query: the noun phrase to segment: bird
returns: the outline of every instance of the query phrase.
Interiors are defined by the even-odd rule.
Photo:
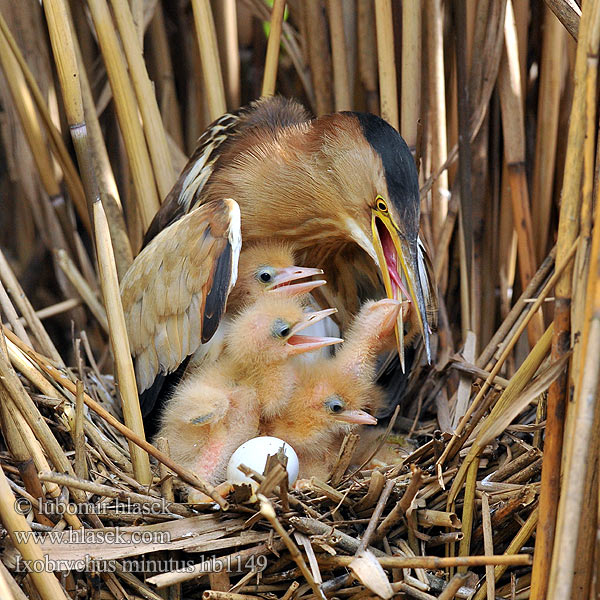
[[[160,365],[180,361],[214,334],[235,281],[238,253],[257,241],[276,240],[292,244],[299,264],[323,269],[328,285],[312,292],[319,305],[338,308],[335,318],[343,333],[364,300],[387,297],[410,303],[396,324],[396,348],[403,371],[405,349],[422,339],[427,358],[431,362],[430,334],[435,325],[436,295],[432,265],[420,234],[420,202],[417,170],[412,155],[401,135],[388,123],[374,114],[344,111],[312,119],[297,101],[276,96],[263,98],[216,120],[199,139],[198,145],[146,232],[144,250],[133,262],[126,276],[131,285],[122,298],[127,321],[136,324],[140,305],[149,309],[139,335],[145,345],[162,343],[164,320],[184,312],[188,315],[185,330],[171,328],[173,335],[182,337],[181,352],[158,350],[160,357],[151,359],[146,378],[160,377]],[[149,286],[147,281],[162,269],[163,286]],[[179,282],[187,281],[195,295],[177,293]],[[139,351],[135,345],[131,347],[135,360]]]
[[[193,255],[185,259],[183,267],[178,271],[176,250],[181,229],[185,229],[186,221],[176,224],[179,231],[160,234],[155,243],[163,246],[163,260],[156,266],[153,247],[145,247],[136,259],[138,267],[128,270],[121,284],[121,294],[131,350],[133,354],[142,415],[146,420],[147,433],[154,434],[155,422],[150,416],[161,394],[166,395],[180,380],[190,358],[193,366],[216,360],[222,351],[224,335],[231,317],[239,312],[242,307],[264,294],[286,297],[300,297],[326,283],[323,279],[304,281],[299,280],[323,274],[321,269],[295,266],[293,250],[290,244],[280,241],[266,241],[249,243],[239,258],[235,257],[237,241],[232,233],[239,211],[235,202],[226,200],[218,211],[203,208],[188,225],[199,227]],[[206,258],[212,252],[220,253],[221,259],[215,264]],[[213,225],[220,219],[231,224],[218,229]],[[227,299],[227,315],[223,315],[222,297]],[[237,280],[234,287],[230,281]],[[172,381],[167,380],[172,372]]]
[[[225,346],[221,357],[215,362],[190,372],[177,387],[165,406],[156,438],[163,437],[168,440],[172,458],[210,483],[217,484],[224,480],[227,463],[233,452],[244,442],[258,434],[260,418],[272,419],[280,414],[298,381],[290,357],[341,342],[339,338],[319,338],[299,334],[307,327],[331,314],[334,309],[306,313],[299,298],[263,296],[242,310],[232,321],[225,335]]]
[[[284,409],[277,417],[269,419],[261,418],[261,432],[281,439],[289,443],[298,455],[300,465],[299,478],[305,479],[313,476],[326,481],[330,474],[345,434],[358,425],[377,425],[377,419],[363,409],[376,411],[382,402],[383,391],[376,385],[376,360],[378,352],[392,339],[396,321],[402,306],[399,301],[385,299],[377,302],[371,301],[365,303],[353,321],[346,338],[333,358],[320,360],[315,364],[297,366],[297,384]]]

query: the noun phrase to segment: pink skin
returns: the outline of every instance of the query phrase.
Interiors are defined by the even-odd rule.
[[[386,264],[394,290],[399,289],[405,298],[408,305],[407,310],[403,310],[403,318],[407,317],[409,308],[412,303],[410,294],[400,276],[398,268],[398,257],[396,249],[390,236],[385,227],[378,227],[378,230],[386,262]]]

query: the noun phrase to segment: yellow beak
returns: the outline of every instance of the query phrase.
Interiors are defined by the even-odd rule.
[[[416,248],[412,249],[408,241],[400,233],[399,229],[388,213],[373,209],[372,214],[372,229],[373,243],[377,256],[387,296],[392,299],[411,302],[416,312],[420,330],[424,340],[428,361],[431,362],[430,334],[423,291],[417,264]],[[399,312],[396,324],[396,336],[401,364],[404,371],[404,326],[402,318],[403,311]]]

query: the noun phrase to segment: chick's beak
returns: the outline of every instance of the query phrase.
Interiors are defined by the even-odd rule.
[[[279,269],[272,282],[266,290],[283,297],[293,297],[308,293],[314,289],[327,283],[324,279],[295,283],[290,283],[298,280],[317,275],[323,275],[322,269],[292,266]]]
[[[335,414],[335,420],[341,421],[353,424],[370,425],[377,425],[377,419],[373,416],[362,410],[346,410],[342,412]]]
[[[305,313],[304,317],[292,328],[286,343],[288,347],[288,352],[291,356],[319,349],[328,346],[343,342],[342,338],[330,337],[321,337],[298,335],[299,332],[320,321],[328,316],[338,311],[334,308],[331,308],[314,312]]]
[[[379,263],[386,292],[389,298],[411,303],[411,309],[416,308],[416,313],[419,326],[424,342],[428,361],[431,362],[430,331],[426,310],[425,301],[417,264],[416,249],[413,250],[388,213],[373,209],[372,214],[372,229],[373,243]],[[402,317],[403,311],[399,311],[396,322],[396,335],[401,363],[404,371],[404,329]]]

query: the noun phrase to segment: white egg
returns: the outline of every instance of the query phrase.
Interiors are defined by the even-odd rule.
[[[296,481],[299,470],[299,463],[297,455],[293,448],[286,442],[278,438],[269,436],[260,436],[252,439],[244,443],[234,452],[229,461],[227,468],[227,479],[234,483],[256,483],[252,479],[243,474],[237,467],[242,464],[261,474],[263,473],[268,456],[276,454],[281,447],[287,459],[287,469],[290,487]]]

